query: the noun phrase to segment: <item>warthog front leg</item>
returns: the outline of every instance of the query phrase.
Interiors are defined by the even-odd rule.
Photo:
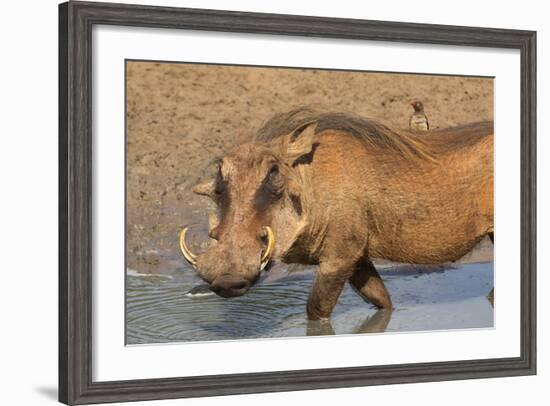
[[[321,264],[319,269],[316,274],[308,300],[307,307],[308,320],[324,320],[329,319],[335,305],[342,291],[346,281],[350,276],[353,271],[353,267],[343,267],[326,264]]]
[[[393,307],[390,296],[379,274],[370,260],[365,260],[359,263],[350,279],[351,284],[360,295],[378,307],[384,309],[392,309]]]

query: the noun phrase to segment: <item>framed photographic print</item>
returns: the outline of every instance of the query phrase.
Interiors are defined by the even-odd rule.
[[[536,374],[536,249],[536,111],[535,32],[525,31],[68,1],[59,7],[59,148],[60,154],[59,401],[74,404],[236,394]]]

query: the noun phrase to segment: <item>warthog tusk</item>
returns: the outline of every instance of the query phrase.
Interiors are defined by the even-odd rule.
[[[269,261],[272,255],[274,248],[275,244],[275,240],[274,235],[272,230],[269,226],[265,226],[264,229],[266,233],[268,241],[267,246],[267,247],[261,258],[261,263],[260,270],[263,270]]]
[[[196,255],[191,252],[187,246],[185,240],[186,233],[188,229],[188,227],[184,227],[181,231],[179,237],[179,241],[180,249],[183,255],[188,262],[194,267],[196,267]]]

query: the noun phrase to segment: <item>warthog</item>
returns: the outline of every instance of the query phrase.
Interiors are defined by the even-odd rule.
[[[237,147],[219,160],[216,178],[193,188],[195,193],[209,197],[216,202],[219,214],[209,229],[209,236],[218,241],[203,253],[194,255],[185,244],[185,228],[180,235],[180,247],[184,255],[214,292],[223,297],[243,295],[254,283],[270,261],[319,265],[307,303],[307,313],[310,320],[328,319],[347,280],[362,297],[381,308],[393,308],[390,296],[372,262],[374,258],[413,264],[440,264],[458,260],[469,251],[486,235],[493,236],[493,122],[483,122],[457,127],[430,131],[419,137],[412,133],[395,131],[375,121],[341,113],[320,113],[303,108],[273,117],[259,132],[253,141]]]

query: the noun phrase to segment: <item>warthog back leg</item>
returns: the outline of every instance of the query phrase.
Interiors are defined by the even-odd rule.
[[[370,260],[365,260],[360,263],[355,270],[349,281],[354,289],[363,297],[378,307],[384,309],[392,309],[393,307],[390,296],[379,274]]]
[[[487,299],[494,308],[494,288],[486,295]]]

